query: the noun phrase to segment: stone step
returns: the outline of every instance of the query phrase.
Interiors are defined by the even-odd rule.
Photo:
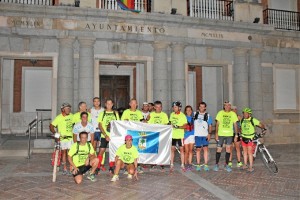
[[[0,157],[28,157],[28,152],[27,148],[26,150],[19,150],[21,149],[15,150],[11,150],[1,149],[0,152]],[[31,152],[32,154],[32,151]]]

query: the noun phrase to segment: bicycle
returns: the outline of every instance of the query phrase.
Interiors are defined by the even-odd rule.
[[[56,182],[56,175],[58,170],[59,172],[59,168],[61,163],[61,149],[60,138],[55,138],[53,135],[49,136],[55,139],[54,148],[54,150],[52,154],[51,160],[51,164],[53,167],[53,173],[52,182]]]
[[[264,144],[264,143],[261,139],[264,137],[265,133],[263,132],[259,133],[256,133],[253,139],[253,145],[255,146],[253,154],[254,159],[256,158],[257,154],[257,152],[260,152],[261,156],[261,158],[264,164],[268,169],[271,172],[275,174],[278,173],[278,169],[277,165],[275,161],[271,155],[269,151]]]

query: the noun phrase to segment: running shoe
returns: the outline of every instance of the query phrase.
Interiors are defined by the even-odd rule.
[[[87,176],[87,180],[88,179],[93,182],[95,182],[96,181],[95,174],[90,174]]]
[[[132,179],[134,177],[130,174],[128,174],[127,178],[130,179]]]
[[[201,165],[196,165],[196,171],[201,171]]]
[[[238,169],[239,168],[243,166],[243,163],[242,162],[238,162],[237,165]]]
[[[218,170],[219,172],[219,168],[218,164],[216,164],[213,169],[213,170],[217,172]]]
[[[227,172],[231,172],[232,170],[230,166],[228,164],[225,168],[225,169]]]
[[[181,170],[184,172],[186,172],[186,169],[184,165],[182,163],[181,168]]]
[[[208,165],[204,165],[204,169],[205,171],[209,171],[209,166]]]
[[[250,168],[246,171],[249,173],[250,173],[254,172],[254,168]]]
[[[106,171],[106,168],[102,165],[100,168],[102,171]]]
[[[156,171],[157,170],[157,166],[156,165],[152,165],[150,169],[150,171]]]
[[[62,172],[62,175],[68,175],[68,172],[65,168]]]
[[[96,168],[95,173],[97,175],[101,174],[100,173],[100,168]]]
[[[111,167],[110,166],[109,171],[111,174],[114,174],[114,169],[115,168]]]
[[[170,170],[171,172],[174,171],[174,165],[172,164],[170,164]]]
[[[243,165],[242,169],[245,170],[249,169],[248,168],[248,165]]]
[[[229,168],[230,167],[232,167],[232,162],[230,160],[228,163]]]
[[[143,170],[141,166],[138,166],[137,169],[138,173],[143,173]]]
[[[111,180],[111,182],[115,182],[119,180],[119,176],[118,175],[114,175]]]

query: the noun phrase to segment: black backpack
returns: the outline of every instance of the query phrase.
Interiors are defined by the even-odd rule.
[[[204,119],[203,119],[206,123],[208,120],[208,114],[207,111],[204,115]],[[197,120],[198,119],[198,115],[201,114],[197,111],[195,115],[194,120]]]
[[[77,149],[76,153],[71,157],[75,157],[73,156],[78,155],[79,150],[79,146],[80,142],[77,142]],[[91,147],[91,143],[89,142],[87,142],[89,151],[88,155],[89,154],[90,154]]]
[[[113,111],[113,115],[114,114],[116,121],[117,119],[116,111]],[[106,111],[104,111],[104,113],[102,117],[102,122],[106,114]]]
[[[250,121],[253,127],[255,127],[253,120],[253,117],[250,117]],[[242,117],[240,124],[240,126],[242,126],[242,122],[243,123],[245,119],[243,118]]]

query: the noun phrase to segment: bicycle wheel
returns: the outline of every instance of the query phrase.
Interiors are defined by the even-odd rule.
[[[262,160],[264,164],[268,169],[270,172],[274,173],[278,173],[278,168],[276,162],[272,159],[271,158],[268,153],[267,151],[268,151],[265,146],[261,145],[259,146],[261,147],[259,147],[262,158]]]
[[[53,177],[52,181],[55,182],[56,182],[57,167],[58,158],[59,150],[55,150],[55,156],[53,168]]]

